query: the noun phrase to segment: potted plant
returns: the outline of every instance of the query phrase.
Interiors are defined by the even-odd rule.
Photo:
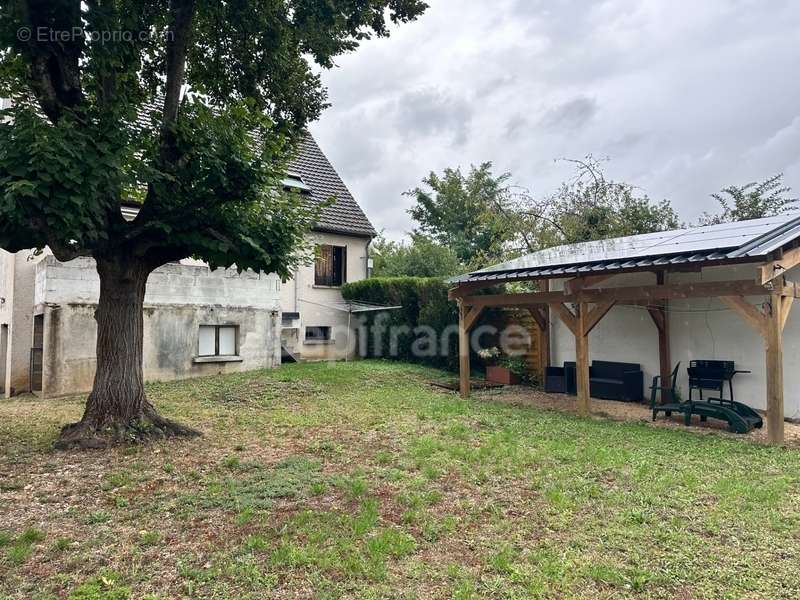
[[[486,362],[486,381],[506,385],[518,385],[527,371],[524,358],[520,356],[505,356],[495,347],[491,347],[482,350],[478,352],[479,356]]]

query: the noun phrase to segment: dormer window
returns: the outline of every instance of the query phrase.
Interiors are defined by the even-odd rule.
[[[312,188],[306,184],[300,174],[292,172],[288,172],[282,182],[285,189],[296,191],[310,193]]]

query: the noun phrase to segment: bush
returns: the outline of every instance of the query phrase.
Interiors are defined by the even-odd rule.
[[[383,357],[406,361],[420,362],[441,368],[458,369],[458,313],[456,303],[447,299],[448,286],[442,279],[409,277],[377,277],[347,284],[342,289],[343,297],[347,300],[402,307],[396,310],[363,314],[367,337],[365,357]],[[439,344],[435,352],[425,346],[433,332]]]

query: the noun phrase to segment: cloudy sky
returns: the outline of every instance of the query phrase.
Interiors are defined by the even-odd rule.
[[[511,171],[514,182],[544,196],[570,174],[567,165],[553,161],[559,157],[609,157],[607,176],[638,185],[654,199],[668,198],[686,221],[715,206],[708,194],[730,183],[740,184],[783,171],[789,184],[800,194],[800,2],[793,0],[428,0],[431,7],[417,22],[395,29],[391,38],[369,41],[353,54],[340,58],[336,69],[324,74],[332,106],[311,130],[376,227],[397,239],[414,226],[406,213],[411,201],[401,193],[417,185],[429,171],[492,161],[497,172]]]

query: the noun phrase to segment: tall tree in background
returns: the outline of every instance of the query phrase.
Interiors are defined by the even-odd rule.
[[[420,230],[442,245],[451,248],[467,269],[474,269],[553,246],[674,229],[681,227],[677,214],[668,201],[655,202],[631,184],[606,179],[601,163],[590,155],[582,159],[561,159],[574,164],[575,172],[572,178],[562,184],[556,193],[540,198],[523,188],[509,184],[510,173],[493,176],[489,162],[473,168],[465,178],[459,169],[446,169],[441,177],[433,173],[423,181],[431,191],[419,188],[409,193],[416,199],[416,205],[408,211],[420,225]]]
[[[10,251],[48,246],[59,260],[94,257],[100,279],[100,296],[97,311],[97,371],[82,421],[62,430],[59,446],[98,445],[158,435],[185,434],[191,431],[160,417],[145,397],[142,368],[143,302],[148,274],[167,262],[195,255],[213,266],[249,268],[288,277],[300,257],[298,250],[314,215],[296,199],[280,192],[279,180],[296,141],[307,123],[317,118],[326,105],[326,93],[311,63],[328,68],[336,56],[355,49],[361,39],[387,35],[390,22],[407,22],[427,8],[421,0],[259,0],[224,2],[213,0],[14,0],[0,4],[0,94],[14,102],[0,117],[0,247]],[[126,222],[119,211],[122,201],[140,200],[142,208],[134,221]]]
[[[606,178],[601,163],[591,156],[581,159],[565,159],[575,165],[575,175],[570,181],[563,183],[559,190],[544,202],[547,209],[538,209],[547,214],[552,225],[550,232],[554,237],[553,241],[559,243],[573,243],[676,229],[680,226],[678,216],[668,201],[655,202],[629,183],[612,181]]]
[[[783,179],[783,174],[779,173],[760,182],[751,182],[741,186],[731,185],[711,195],[721,206],[722,212],[715,214],[705,213],[700,220],[700,224],[716,224],[753,219],[777,215],[797,207],[798,198],[790,196],[791,188],[785,185]]]
[[[418,277],[446,277],[456,275],[463,271],[463,267],[453,251],[448,247],[440,244],[426,236],[419,234],[411,234],[411,243],[401,243],[389,241],[382,237],[378,238],[372,245],[372,254],[374,262],[373,275],[377,277],[399,277],[403,276]]]
[[[406,193],[415,200],[415,204],[408,212],[419,225],[419,232],[429,236],[442,245],[449,247],[460,261],[470,268],[480,267],[497,261],[503,256],[508,234],[509,221],[506,217],[495,210],[496,205],[506,203],[508,174],[492,175],[492,163],[486,162],[477,167],[472,166],[468,174],[464,175],[460,168],[447,168],[441,175],[431,172],[423,181],[424,187],[419,187]]]
[[[601,163],[590,155],[582,159],[560,159],[575,165],[575,174],[553,194],[539,198],[524,190],[510,190],[510,199],[504,204],[496,207],[508,220],[511,233],[508,246],[512,253],[531,252],[554,246],[680,228],[678,217],[668,201],[654,202],[645,194],[639,193],[636,187],[628,183],[606,179]]]

